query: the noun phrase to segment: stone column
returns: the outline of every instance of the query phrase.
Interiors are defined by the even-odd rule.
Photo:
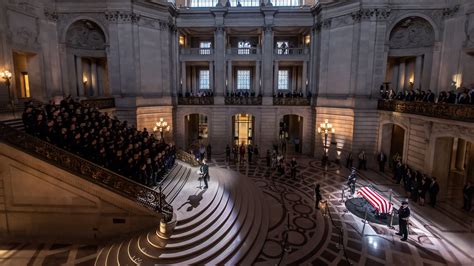
[[[97,64],[95,60],[91,60],[91,84],[90,89],[89,96],[97,96]]]
[[[273,62],[273,32],[271,26],[265,26],[264,32],[262,52],[262,59],[263,57],[262,66],[263,69],[262,74],[263,96],[272,96],[274,91],[273,84],[274,83],[273,76],[274,73],[272,68]]]
[[[257,97],[260,92],[260,61],[257,60],[256,62],[255,71],[255,81],[254,89],[256,96],[257,94]]]
[[[209,89],[212,91],[214,91],[214,70],[213,61],[209,61]]]
[[[215,84],[215,96],[223,96],[225,93],[225,34],[223,26],[218,26],[215,32],[215,42],[214,61],[216,66],[214,76],[216,77]]]
[[[226,92],[233,92],[234,90],[233,85],[232,68],[232,62],[233,61],[229,60],[227,62],[227,89],[228,91]]]
[[[399,84],[399,76],[398,78],[399,72],[399,64],[394,64],[392,67],[392,73],[391,88],[396,92],[398,92],[399,88],[398,86]]]
[[[83,75],[82,64],[82,58],[78,56],[76,56],[76,71],[77,85],[77,89],[76,91],[77,95],[75,96],[82,96],[84,93]]]
[[[276,60],[275,59],[274,66],[274,70],[273,79],[274,77],[273,86],[273,94],[277,93],[278,91],[278,78],[279,62]]]
[[[421,87],[422,81],[422,73],[423,61],[423,57],[424,56],[420,55],[416,57],[416,61],[414,75],[414,88],[417,89]]]
[[[466,150],[467,142],[463,139],[458,139],[457,146],[456,157],[456,161],[455,165],[456,169],[463,171],[464,170],[464,166],[466,154]]]
[[[181,62],[181,78],[182,88],[180,89],[181,93],[186,94],[184,93],[188,91],[187,83],[186,70],[186,62]]]
[[[305,61],[303,62],[302,73],[302,84],[301,91],[306,97],[307,83],[307,61]]]
[[[297,73],[296,69],[297,70],[295,66],[294,66],[290,69],[292,69],[291,74],[291,89],[290,87],[291,92],[294,92],[296,90],[297,80]]]
[[[98,64],[97,67],[97,95],[99,96],[103,96],[105,95],[103,85],[104,87],[104,69],[102,65],[103,64]]]
[[[401,60],[399,65],[398,78],[398,85],[399,91],[405,89],[405,76],[406,64],[405,60]]]

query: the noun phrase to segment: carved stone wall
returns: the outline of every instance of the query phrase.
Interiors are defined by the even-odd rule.
[[[94,50],[101,50],[105,49],[106,45],[106,41],[105,36],[103,32],[98,25],[91,21],[87,20],[79,20],[71,25],[67,32],[66,37],[66,42],[69,47],[81,49]]]
[[[390,48],[411,48],[428,47],[433,45],[435,40],[434,30],[428,21],[418,17],[409,17],[399,22],[392,31],[390,37]]]

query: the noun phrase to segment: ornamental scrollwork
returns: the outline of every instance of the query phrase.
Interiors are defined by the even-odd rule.
[[[107,21],[117,23],[137,23],[140,19],[140,15],[133,12],[123,11],[112,11],[108,12],[105,12],[105,17]]]
[[[409,17],[399,22],[392,31],[390,35],[390,48],[409,48],[428,47],[433,45],[435,40],[434,30],[430,23],[424,19],[419,17]]]
[[[106,45],[106,41],[105,36],[102,30],[98,25],[91,21],[87,20],[79,20],[72,24],[68,30],[66,34],[66,43],[69,47],[82,49],[95,50],[101,50],[105,49]]]

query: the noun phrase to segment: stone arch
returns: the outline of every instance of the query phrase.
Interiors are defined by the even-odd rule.
[[[197,145],[196,141],[200,144],[208,144],[210,137],[211,121],[212,116],[207,112],[194,112],[190,111],[182,115],[182,121],[181,121],[183,129],[184,137],[184,146],[186,149]],[[202,126],[206,127],[202,129],[206,131],[206,137],[201,138],[200,131]],[[203,116],[205,124],[201,124],[201,116]]]
[[[67,37],[68,33],[72,26],[77,23],[83,21],[87,21],[91,23],[93,23],[96,28],[101,30],[99,31],[103,34],[106,46],[108,46],[109,42],[109,38],[107,29],[103,25],[100,21],[91,17],[87,16],[79,16],[66,23],[61,33],[61,37],[60,38],[61,42],[67,44]]]
[[[392,142],[392,128],[389,129],[390,126],[397,126],[403,130],[403,145],[401,153],[403,163],[406,162],[407,158],[408,149],[409,133],[409,128],[405,125],[396,121],[390,120],[386,120],[381,122],[379,127],[378,142],[378,152],[384,152],[389,159],[391,159],[392,147],[391,148]],[[389,134],[390,134],[390,143],[382,141],[387,138],[383,136]],[[390,129],[390,132],[386,131]],[[388,148],[387,144],[390,144]]]
[[[105,50],[107,45],[107,40],[106,35],[103,29],[95,22],[91,20],[87,19],[79,19],[70,24],[66,31],[65,38],[65,42],[67,47],[76,49],[89,50]]]
[[[422,17],[418,16],[406,16],[396,22],[391,28],[388,35],[388,43],[390,48],[395,49],[416,48],[433,46],[437,38],[435,28],[432,23],[428,20]]]
[[[431,27],[434,38],[434,42],[436,42],[440,40],[440,31],[439,27],[434,21],[432,18],[424,14],[418,13],[409,13],[402,16],[401,16],[394,20],[387,28],[386,35],[386,40],[388,45],[389,43],[393,33],[396,28],[401,25],[401,23],[405,22],[409,19],[415,19],[421,21],[419,20],[426,22]]]

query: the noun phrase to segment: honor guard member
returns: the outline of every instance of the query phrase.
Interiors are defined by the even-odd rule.
[[[399,232],[395,234],[402,236],[401,241],[407,241],[408,235],[408,226],[410,214],[410,210],[408,206],[408,202],[403,200],[402,205],[398,211],[399,219]]]
[[[200,168],[200,169],[205,186],[204,188],[206,189],[208,188],[209,172],[209,165],[208,167],[206,159],[203,159],[203,163]]]
[[[347,184],[351,190],[351,192],[352,196],[355,192],[356,176],[356,170],[353,166],[351,173],[348,177],[348,179]]]

